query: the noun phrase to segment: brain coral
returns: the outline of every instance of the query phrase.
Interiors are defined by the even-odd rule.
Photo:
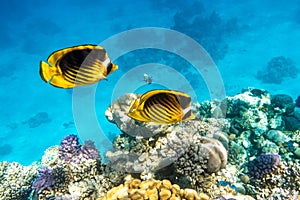
[[[264,177],[265,175],[270,173],[275,170],[278,166],[281,160],[280,155],[276,154],[261,154],[261,155],[257,157],[253,160],[248,163],[248,173],[252,178],[256,179],[260,179]]]
[[[177,185],[172,183],[168,180],[161,180],[163,181],[153,179],[149,180],[142,181],[139,179],[134,179],[130,176],[125,177],[125,183],[113,188],[109,191],[107,193],[104,197],[96,199],[99,200],[113,200],[117,199],[138,200],[146,199],[155,200],[167,200],[165,199],[176,200],[184,199],[191,200],[207,200],[210,198],[204,194],[198,194],[195,190],[189,189],[182,189]]]
[[[184,175],[191,180],[197,180],[199,175],[205,172],[209,172],[210,173],[215,172],[226,166],[227,162],[227,152],[222,143],[217,140],[212,138],[202,137],[197,137],[194,141],[181,157],[178,158],[175,162],[176,169],[177,173]]]

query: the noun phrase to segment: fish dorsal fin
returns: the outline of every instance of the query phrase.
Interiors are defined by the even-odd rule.
[[[91,50],[96,48],[99,49],[103,49],[103,47],[95,45],[78,45],[80,46],[75,46],[58,50],[49,55],[47,61],[50,65],[55,66],[57,62],[58,61],[65,55],[70,52],[75,50],[74,49],[76,48],[76,50],[91,49]]]

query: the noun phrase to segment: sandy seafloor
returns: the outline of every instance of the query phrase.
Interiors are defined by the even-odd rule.
[[[132,28],[155,27],[169,28],[174,25],[173,16],[185,3],[178,1],[170,5],[167,1],[138,1],[130,0],[96,1],[71,0],[55,1],[20,1],[14,0],[1,3],[1,28],[0,39],[1,43],[0,90],[1,111],[0,118],[0,161],[16,161],[27,166],[40,158],[47,147],[59,144],[62,138],[70,133],[77,134],[72,111],[72,90],[68,90],[56,88],[42,81],[39,75],[39,62],[46,59],[51,52],[65,47],[88,43],[98,44],[110,36]],[[226,95],[232,96],[240,92],[242,88],[253,87],[266,89],[272,94],[287,94],[296,99],[300,93],[299,88],[300,76],[294,79],[286,77],[281,84],[263,83],[255,77],[257,71],[265,68],[269,60],[276,56],[283,56],[290,57],[299,69],[300,61],[299,41],[300,35],[300,7],[297,1],[285,1],[257,0],[249,2],[233,0],[229,1],[214,0],[209,2],[203,1],[203,4],[208,14],[214,10],[220,15],[222,19],[237,18],[238,22],[248,28],[233,37],[224,38],[229,46],[226,56],[217,62],[225,87]],[[110,75],[107,81],[102,81],[98,84],[95,99],[95,108],[101,127],[109,138],[120,133],[116,126],[108,122],[104,116],[104,112],[112,100],[111,96],[116,83],[127,71],[122,69],[121,63],[117,62],[119,70]],[[205,85],[198,85],[196,91],[199,100],[211,100]],[[49,119],[39,119],[35,127],[30,127],[29,120],[41,112],[47,113]],[[151,75],[156,83],[162,79],[174,83],[172,76],[159,77],[159,72],[153,71]],[[143,74],[136,74],[133,80],[128,79],[128,84],[134,84],[143,79]],[[145,85],[144,90],[151,89],[151,86]],[[200,75],[192,77],[202,79]],[[192,78],[188,76],[184,77],[188,80]],[[103,154],[105,149],[100,147]]]

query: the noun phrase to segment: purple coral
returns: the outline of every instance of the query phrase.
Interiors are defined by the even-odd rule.
[[[39,193],[44,190],[50,190],[54,187],[55,181],[55,176],[53,171],[52,168],[48,167],[43,167],[38,170],[38,176],[34,183],[33,182],[32,189]]]
[[[264,153],[257,157],[253,160],[248,163],[248,173],[252,178],[259,179],[263,178],[265,175],[270,173],[275,170],[278,166],[281,160],[280,155],[276,154],[270,154]]]
[[[83,160],[90,159],[94,159],[99,160],[101,159],[99,153],[99,152],[96,148],[93,141],[86,141],[83,146],[79,144],[79,139],[77,135],[69,135],[64,138],[61,143],[59,147],[59,158],[67,162],[79,163]]]
[[[70,161],[76,156],[79,154],[80,150],[79,138],[75,135],[71,134],[73,135],[69,135],[64,138],[63,139],[59,147],[59,158],[68,162],[69,161]]]
[[[99,152],[96,148],[94,144],[94,142],[89,140],[90,141],[85,141],[84,145],[82,146],[81,147],[80,152],[82,156],[83,157],[87,159],[94,159],[99,160],[101,159],[99,153]]]

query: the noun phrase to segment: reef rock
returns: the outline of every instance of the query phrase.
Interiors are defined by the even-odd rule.
[[[273,95],[271,98],[271,102],[273,107],[277,107],[281,109],[283,109],[285,115],[289,115],[290,114],[294,111],[295,107],[295,105],[292,97],[288,95],[284,94],[276,94],[278,95]]]

